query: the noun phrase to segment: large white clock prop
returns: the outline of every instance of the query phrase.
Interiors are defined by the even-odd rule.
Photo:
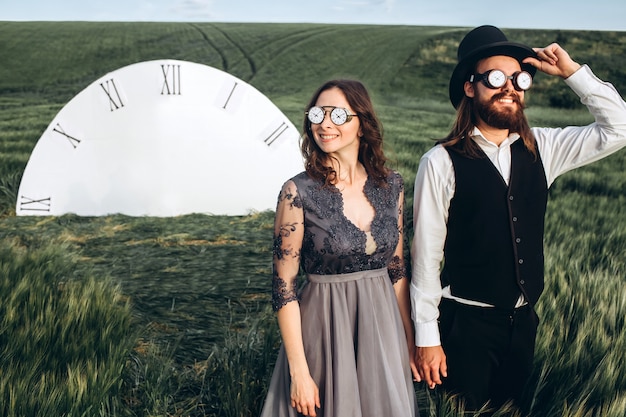
[[[119,213],[134,216],[171,216],[194,213],[238,215],[275,208],[280,187],[285,180],[304,169],[298,146],[299,132],[281,111],[264,95],[247,83],[227,73],[205,65],[177,60],[156,60],[132,64],[107,74],[87,87],[67,103],[54,118],[35,146],[22,177],[16,207],[16,215],[58,215],[69,213],[87,216],[95,216]]]

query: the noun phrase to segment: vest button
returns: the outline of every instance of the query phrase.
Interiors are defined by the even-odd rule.
[[[514,200],[514,198],[511,194],[511,196],[509,196],[509,200],[512,200],[510,201]]]
[[[521,241],[521,239],[519,238],[517,238],[515,239],[516,243],[520,243]]]
[[[523,259],[519,259],[518,262],[519,264],[523,264],[524,260],[523,262]]]
[[[520,284],[523,285],[525,284],[525,282],[522,278],[522,280],[520,280]]]
[[[517,217],[514,216],[512,219],[515,223],[517,221]]]

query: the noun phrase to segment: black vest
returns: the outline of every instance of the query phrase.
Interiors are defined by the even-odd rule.
[[[539,155],[535,158],[524,146],[523,141],[519,139],[511,145],[511,177],[508,186],[487,156],[480,158],[468,158],[458,152],[459,146],[445,147],[453,162],[456,183],[455,194],[450,203],[446,240],[444,250],[444,267],[442,271],[442,286],[450,285],[452,295],[505,308],[512,308],[522,292],[531,304],[535,304],[543,290],[544,283],[543,278],[544,269],[543,246],[544,221],[548,190],[543,164]]]

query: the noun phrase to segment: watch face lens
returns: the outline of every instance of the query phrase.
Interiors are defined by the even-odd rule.
[[[532,83],[532,79],[531,75],[527,72],[525,71],[521,71],[523,72],[518,73],[515,80],[516,82],[517,87],[521,90],[527,90],[531,87]]]
[[[348,116],[346,109],[340,108],[336,108],[332,110],[331,114],[331,118],[332,122],[336,125],[341,125],[345,123],[346,123]]]
[[[310,108],[308,112],[307,113],[308,119],[311,123],[315,124],[319,124],[323,121],[325,114],[324,109],[320,107],[315,106],[315,107]]]
[[[493,88],[499,88],[503,86],[506,82],[507,78],[504,73],[500,70],[494,70],[490,71],[487,77],[487,81],[489,85]]]

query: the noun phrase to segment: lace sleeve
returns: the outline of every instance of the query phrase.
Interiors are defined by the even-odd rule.
[[[402,258],[398,256],[394,256],[391,260],[388,265],[388,274],[393,285],[400,280],[407,277],[407,269],[404,262]]]
[[[404,247],[406,235],[405,235],[404,206],[404,186],[401,177],[398,177],[399,184],[398,209],[398,231],[399,237],[397,246],[393,256],[388,264],[388,271],[391,282],[394,284],[400,280],[409,276],[407,266],[405,263],[405,252]]]
[[[278,197],[274,229],[273,262],[272,307],[276,312],[289,302],[298,301],[297,286],[297,279],[300,263],[300,254],[304,232],[304,216],[301,201],[298,195],[296,186],[293,181],[289,181],[284,184]]]

